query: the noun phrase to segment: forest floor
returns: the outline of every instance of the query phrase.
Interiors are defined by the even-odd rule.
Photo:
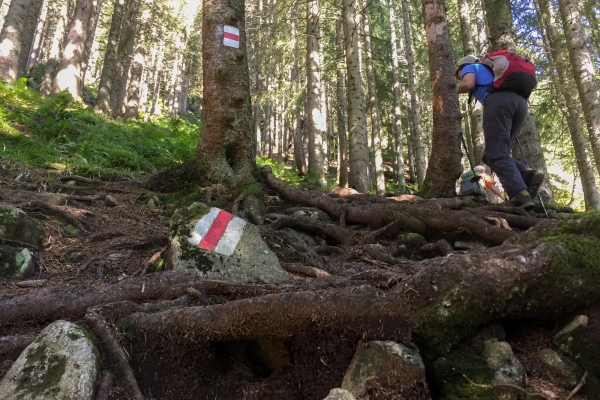
[[[164,194],[150,192],[134,181],[106,182],[95,184],[82,180],[64,178],[59,181],[45,182],[49,171],[26,169],[17,164],[0,158],[0,202],[20,208],[41,222],[50,233],[51,237],[45,248],[32,251],[40,269],[35,279],[44,279],[44,287],[69,288],[88,288],[107,283],[116,283],[141,274],[151,257],[166,248],[170,216],[174,210],[164,205]],[[570,390],[565,387],[557,377],[549,375],[534,355],[540,349],[549,347],[557,326],[516,325],[507,330],[507,340],[526,369],[526,392],[538,393],[549,399],[567,399]],[[74,231],[60,215],[52,215],[35,208],[35,202],[45,201],[46,189],[67,197],[69,203],[59,208],[77,219],[83,230]],[[334,275],[341,274],[344,269],[360,264],[385,270],[385,264],[364,255],[346,255],[337,257],[333,256],[326,258],[329,266],[328,272]],[[241,392],[227,396],[226,389],[238,385],[224,381],[217,385],[223,389],[210,398],[253,399],[263,398],[256,390],[261,386],[248,386]],[[0,279],[0,301],[33,292],[37,288],[19,288],[13,279]],[[287,251],[296,253],[276,235],[263,228],[264,237],[270,247],[281,257]],[[45,325],[23,324],[3,329],[0,336],[30,334],[37,334]],[[230,197],[212,199],[209,205],[231,210],[234,198]],[[0,378],[4,376],[13,361],[5,361],[0,367]],[[111,194],[116,200],[116,205],[108,206],[103,198]],[[117,387],[111,395],[112,399],[122,398]],[[160,201],[153,207],[148,201],[155,195]],[[596,335],[600,338],[600,326],[590,326]],[[300,275],[292,275],[294,280],[307,279]],[[142,378],[140,385],[143,392],[147,392]],[[339,370],[342,375],[345,365],[339,365]],[[571,399],[586,399],[576,394]],[[369,234],[357,231],[357,236]],[[407,260],[408,264],[419,260]],[[310,377],[306,377],[305,382],[310,382]]]

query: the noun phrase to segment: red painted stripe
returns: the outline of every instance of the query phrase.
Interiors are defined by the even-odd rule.
[[[211,226],[206,234],[202,240],[198,245],[199,248],[207,250],[213,250],[223,235],[225,231],[228,224],[233,217],[233,215],[223,210],[221,210],[213,222]]]
[[[236,35],[232,33],[226,32],[224,32],[224,38],[227,38],[232,40],[239,41],[239,35]]]

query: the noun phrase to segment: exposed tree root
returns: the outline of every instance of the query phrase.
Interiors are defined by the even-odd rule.
[[[285,232],[282,231],[277,233],[286,241],[287,245],[288,244],[298,251],[303,258],[310,264],[314,267],[321,269],[325,269],[325,263],[321,256],[320,256],[315,252],[308,246],[298,241],[292,236]]]
[[[33,201],[25,204],[23,206],[24,209],[33,210],[38,210],[47,215],[56,217],[69,224],[84,232],[87,232],[81,221],[67,212],[58,207],[51,205],[41,201]]]
[[[129,363],[127,355],[115,337],[104,318],[96,312],[89,310],[85,316],[85,321],[91,328],[94,333],[100,340],[113,360],[115,364],[117,371],[123,380],[131,396],[136,400],[144,400],[145,398],[142,394],[134,374]]]
[[[144,238],[139,238],[127,241],[117,243],[112,247],[117,250],[124,249],[140,250],[155,246],[166,246],[168,243],[168,237],[161,235],[157,235]]]
[[[114,377],[111,372],[106,370],[101,373],[100,379],[100,383],[98,387],[95,400],[108,400],[110,393],[111,388],[112,390]]]
[[[289,227],[324,236],[332,239],[336,242],[346,246],[353,245],[356,241],[350,231],[343,229],[331,224],[326,224],[312,218],[299,216],[295,217],[283,216],[278,218],[271,226],[273,229],[278,230],[284,227]]]
[[[282,268],[291,273],[304,275],[318,279],[328,279],[331,275],[327,272],[321,269],[313,267],[306,266],[301,264],[287,263],[282,264]]]
[[[261,206],[259,200],[253,195],[248,195],[244,201],[244,210],[251,221],[258,225],[264,225],[264,218],[261,211]]]
[[[36,339],[36,336],[32,335],[21,335],[17,336],[10,336],[0,337],[0,363],[6,360],[15,360],[24,349]]]

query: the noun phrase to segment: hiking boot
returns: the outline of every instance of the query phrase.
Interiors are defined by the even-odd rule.
[[[522,190],[515,195],[511,197],[508,203],[511,206],[524,208],[526,210],[530,210],[534,208],[534,203],[532,199],[527,190]]]
[[[528,188],[529,195],[531,198],[535,198],[544,179],[544,175],[541,171],[537,171],[532,169],[526,169],[524,176],[524,181]]]

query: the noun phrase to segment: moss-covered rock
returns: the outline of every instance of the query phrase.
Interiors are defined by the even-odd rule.
[[[31,218],[20,209],[7,205],[0,204],[0,239],[31,245],[40,246],[45,242],[48,237],[48,233],[44,227],[37,221]]]
[[[87,332],[79,326],[70,322],[58,320],[46,327],[37,339],[23,351],[0,383],[0,399],[8,400],[93,400],[95,384],[97,378],[99,363],[99,355]]]
[[[33,276],[35,273],[35,264],[30,252],[27,248],[23,248],[0,245],[0,278],[25,278]]]

